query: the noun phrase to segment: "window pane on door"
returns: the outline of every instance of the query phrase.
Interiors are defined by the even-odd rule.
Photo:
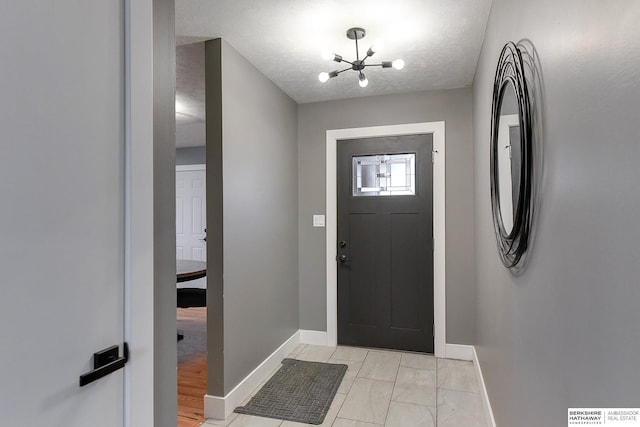
[[[364,156],[353,156],[352,161],[353,189],[353,197],[372,196],[415,195],[415,153],[409,153],[407,154],[372,155]]]

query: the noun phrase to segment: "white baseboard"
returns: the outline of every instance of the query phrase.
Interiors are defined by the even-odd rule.
[[[472,345],[450,344],[446,344],[445,351],[445,357],[448,359],[454,359],[468,361],[473,361],[474,355],[474,348]]]
[[[484,381],[483,375],[475,348],[476,347],[472,347],[473,353],[473,360],[476,371],[477,378],[481,388],[480,393],[482,402],[484,409],[486,419],[486,423],[488,427],[496,427],[496,425],[488,395]]]
[[[300,342],[301,331],[297,331],[285,342],[248,375],[232,390],[224,397],[205,395],[204,400],[204,414],[205,418],[211,418],[223,420],[230,416],[235,408],[241,404],[263,381],[267,380],[269,375],[280,366],[282,360],[288,356],[297,346]]]
[[[327,332],[325,331],[303,330],[300,330],[300,344],[306,344],[326,346],[327,344]]]

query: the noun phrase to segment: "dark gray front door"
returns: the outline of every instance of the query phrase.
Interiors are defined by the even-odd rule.
[[[338,340],[339,344],[428,352],[433,353],[433,250],[432,217],[432,134],[338,141],[338,249]]]

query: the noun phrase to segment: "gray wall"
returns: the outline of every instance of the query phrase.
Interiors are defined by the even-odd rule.
[[[175,73],[174,0],[153,0],[153,106],[154,141],[153,156],[154,182],[154,245],[153,249],[154,259],[154,388],[154,425],[160,427],[174,426],[177,414],[177,403],[176,399],[177,381],[175,374],[177,358],[175,332],[176,328],[175,255],[175,187]]]
[[[325,214],[325,158],[326,130],[357,127],[436,121],[446,121],[446,169],[447,309],[447,343],[473,344],[474,330],[474,311],[475,305],[473,268],[473,187],[472,106],[471,88],[443,91],[432,91],[394,95],[387,95],[299,105],[298,131],[299,135],[299,251],[300,261],[299,273],[300,291],[300,329],[326,331],[326,285],[325,228],[312,228],[312,214]]]
[[[221,112],[222,152],[224,312],[224,394],[228,392],[298,330],[298,241],[297,218],[298,205],[297,188],[298,177],[297,152],[297,104],[241,56],[223,40],[221,65],[222,93]],[[208,206],[217,202],[208,198]],[[207,68],[207,85],[211,75]],[[208,109],[207,120],[212,120]]]
[[[629,0],[615,2],[494,0],[474,85],[475,244],[477,285],[476,346],[499,427],[566,426],[568,407],[637,407],[640,400],[640,370],[637,363],[640,350],[640,285],[639,215],[640,209],[640,146],[637,122],[640,115],[640,28],[637,22],[640,11],[640,2]],[[537,49],[540,77],[534,87],[542,134],[536,141],[544,147],[544,177],[537,233],[528,268],[518,277],[503,268],[498,258],[491,220],[489,177],[489,138],[492,83],[499,53],[505,41],[526,39],[526,52]]]
[[[223,184],[222,154],[223,150],[222,127],[222,39],[218,39],[205,42],[206,92],[206,119],[206,166],[207,230],[207,265],[208,269],[207,280],[207,346],[208,350],[207,393],[214,396],[224,396],[224,285],[223,281],[224,275]]]
[[[176,156],[176,165],[183,165],[206,164],[206,150],[204,146],[202,147],[193,147],[177,148],[175,156]]]

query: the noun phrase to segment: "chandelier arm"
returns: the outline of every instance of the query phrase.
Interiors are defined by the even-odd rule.
[[[337,72],[339,74],[352,69],[352,67],[347,67],[349,68],[346,68]]]
[[[341,62],[345,62],[353,66],[353,62],[343,59],[342,60]],[[350,68],[352,67],[348,68],[348,69],[352,69]]]

